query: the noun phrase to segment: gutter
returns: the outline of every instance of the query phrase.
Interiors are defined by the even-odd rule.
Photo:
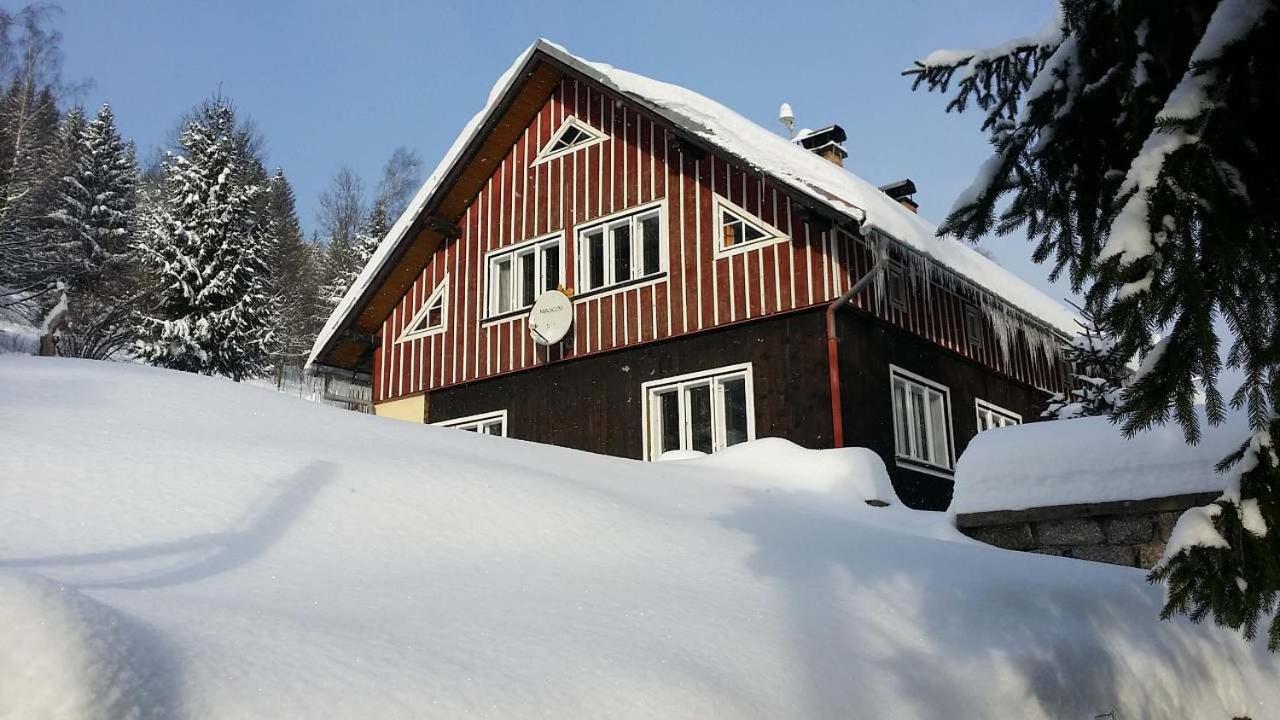
[[[835,449],[844,447],[843,417],[839,365],[839,340],[836,323],[836,311],[846,305],[873,280],[880,276],[886,261],[882,258],[847,291],[834,301],[828,304],[825,314],[828,351],[829,379],[831,402],[831,415],[833,427],[833,442]]]

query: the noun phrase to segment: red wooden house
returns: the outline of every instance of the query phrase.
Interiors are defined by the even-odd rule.
[[[1036,418],[1047,396],[1067,382],[1058,346],[1074,324],[1064,308],[965,245],[934,236],[934,228],[915,213],[909,180],[878,189],[842,168],[844,132],[838,125],[789,140],[696,93],[575,57],[554,44],[539,40],[517,59],[387,236],[317,340],[310,363],[370,375],[378,414],[641,459],[679,449],[709,452],[756,437],[782,436],[808,447],[864,445],[881,453],[905,502],[926,507],[946,506],[954,459],[978,430]],[[530,308],[549,291],[562,292],[571,324],[563,338],[547,343],[530,332]]]

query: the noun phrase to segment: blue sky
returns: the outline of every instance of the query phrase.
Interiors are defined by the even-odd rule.
[[[819,3],[678,1],[653,3],[549,2],[510,5],[490,2],[194,2],[62,0],[66,77],[94,81],[83,100],[90,107],[109,100],[126,135],[136,140],[142,153],[166,142],[182,112],[219,88],[253,119],[266,137],[270,163],[284,168],[294,186],[304,227],[313,227],[316,198],[334,171],[347,163],[371,183],[394,146],[414,147],[430,170],[467,120],[479,109],[495,79],[535,37],[549,37],[574,53],[697,90],[774,129],[778,104],[791,102],[801,127],[838,122],[850,132],[848,167],[877,185],[907,176],[917,181],[922,214],[937,223],[988,152],[976,114],[945,115],[941,96],[914,93],[899,71],[937,47],[981,47],[1035,31],[1052,16],[1053,0],[917,0]],[[1048,284],[1047,269],[1029,262],[1030,245],[1020,236],[987,241],[986,245],[1004,265],[1059,299],[1069,290]]]

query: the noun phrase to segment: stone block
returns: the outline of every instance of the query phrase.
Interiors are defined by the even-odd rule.
[[[1039,544],[1052,546],[1069,545],[1087,545],[1101,543],[1106,539],[1099,521],[1086,518],[1039,522],[1035,527],[1035,534]]]
[[[1156,515],[1156,520],[1158,539],[1163,542],[1167,542],[1178,519],[1182,513],[1175,511],[1173,512],[1161,512]]]
[[[1034,547],[1034,541],[1029,525],[1024,523],[1019,524],[964,528],[963,532],[970,537],[981,542],[1001,548],[1013,550],[1027,550]]]
[[[1136,566],[1136,552],[1134,546],[1110,545],[1086,545],[1071,547],[1071,556],[1077,559],[1123,566]]]
[[[1111,544],[1130,544],[1145,543],[1152,540],[1153,530],[1153,523],[1149,515],[1120,516],[1107,519],[1105,523],[1107,542]]]
[[[1162,558],[1166,543],[1162,542],[1152,542],[1143,544],[1137,546],[1138,558],[1139,567],[1149,570],[1155,566]]]

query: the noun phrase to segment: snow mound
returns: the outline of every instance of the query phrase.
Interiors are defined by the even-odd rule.
[[[809,453],[777,441],[753,443],[715,458],[649,464],[346,412],[228,381],[128,365],[6,355],[0,359],[0,648],[0,718],[325,718],[520,717],[698,718],[717,717],[1068,718],[1267,717],[1280,703],[1280,659],[1220,628],[1157,620],[1162,596],[1137,570],[999,550],[961,537],[945,515],[863,504],[881,470],[860,451]]]
[[[810,450],[783,438],[764,438],[733,446],[711,455],[700,454],[685,460],[691,464],[719,471],[729,480],[745,487],[801,491],[824,495],[839,504],[871,503],[878,504],[899,504],[883,461],[875,452],[865,448],[851,448]]]
[[[0,623],[4,628],[0,644],[0,718],[39,718],[43,720],[110,720],[125,718],[161,717],[156,693],[147,687],[150,674],[138,671],[135,645],[125,630],[125,624],[116,612],[72,589],[31,574],[0,571]]]
[[[1214,470],[1217,463],[1237,449],[1251,434],[1245,417],[1235,414],[1218,427],[1208,427],[1201,409],[1202,441],[1195,446],[1187,445],[1181,429],[1175,424],[1156,427],[1127,440],[1105,416],[1026,424],[982,432],[973,439],[957,463],[951,512],[962,513],[1025,509],[1061,505],[1147,499],[1183,494],[1223,491],[1228,478]]]

